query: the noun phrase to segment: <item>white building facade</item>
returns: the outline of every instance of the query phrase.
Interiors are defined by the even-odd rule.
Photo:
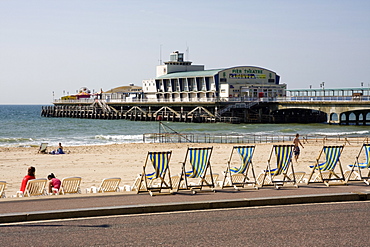
[[[223,69],[204,70],[204,65],[192,65],[192,62],[183,60],[183,53],[175,52],[170,55],[170,61],[166,62],[162,65],[157,66],[156,79],[143,80],[143,93],[145,98],[149,100],[170,101],[197,101],[201,102],[218,100],[225,101],[232,99],[250,100],[254,98],[269,97],[278,97],[285,96],[286,84],[280,84],[280,76],[270,70],[253,66],[240,66]]]

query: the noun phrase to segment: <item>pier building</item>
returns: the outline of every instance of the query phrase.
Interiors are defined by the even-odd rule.
[[[155,79],[143,80],[142,84],[144,97],[149,100],[188,102],[223,101],[227,101],[231,98],[235,98],[244,97],[248,98],[253,97],[281,97],[285,95],[286,84],[280,84],[280,76],[273,71],[264,68],[252,66],[239,66],[227,68],[205,70],[203,65],[194,65],[189,61],[184,61],[184,54],[177,51],[170,54],[170,60],[161,65],[157,66]]]

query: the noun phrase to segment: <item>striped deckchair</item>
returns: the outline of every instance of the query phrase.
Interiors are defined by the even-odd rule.
[[[340,160],[340,157],[344,147],[343,145],[339,146],[324,146],[320,152],[315,164],[309,167],[313,169],[308,179],[307,184],[315,182],[322,182],[329,187],[329,181],[340,181],[345,183],[345,180]],[[325,162],[320,163],[321,157],[324,152],[325,156]],[[340,176],[335,170],[337,166],[340,172]],[[315,175],[315,177],[312,176]]]
[[[150,195],[153,195],[153,192],[162,192],[163,189],[169,189],[172,194],[172,184],[169,167],[169,163],[172,155],[172,151],[165,151],[163,152],[148,152],[143,168],[143,172],[140,176],[140,180],[137,187],[137,193],[144,192],[149,192]],[[149,162],[151,162],[154,170],[155,171],[151,173],[147,173],[148,165]]]
[[[205,187],[210,187],[214,192],[214,180],[211,168],[210,161],[211,156],[213,147],[201,148],[192,148],[188,147],[186,155],[182,166],[182,170],[180,180],[181,181],[184,181],[182,189],[180,186],[181,182],[179,184],[177,190],[185,189],[190,190],[195,194],[197,190],[201,190]],[[190,171],[186,171],[187,160],[190,164],[191,169]],[[207,171],[209,176],[207,180]]]
[[[254,155],[255,146],[233,146],[229,159],[227,163],[227,168],[225,172],[224,177],[221,188],[228,187],[234,187],[237,191],[239,187],[243,187],[249,184],[253,185],[254,188],[259,189],[256,185],[256,179],[253,165],[252,161],[253,153]],[[235,156],[239,156],[240,160],[240,167],[232,167],[231,165],[235,158]],[[248,179],[248,173],[250,170],[253,180]],[[234,155],[236,153],[239,155]]]
[[[298,187],[295,176],[293,164],[292,160],[294,145],[273,145],[268,161],[267,169],[263,171],[262,177],[263,177],[262,181],[260,184],[261,187],[265,185],[273,185],[278,190],[282,184],[283,185],[286,183],[293,183],[294,186]],[[276,163],[276,168],[271,168],[271,164],[274,160]],[[288,177],[289,168],[291,172]],[[274,152],[275,156],[272,156]],[[268,181],[268,183],[265,182]]]
[[[347,171],[346,182],[350,180],[362,180],[368,185],[370,185],[369,181],[370,177],[370,143],[364,143],[360,150],[358,155],[356,157],[354,164],[349,165],[350,171]],[[359,160],[361,156],[363,151],[365,152],[366,160],[364,163],[360,163]],[[367,173],[363,174],[367,168]],[[352,173],[354,178],[356,179],[351,179],[352,177]]]

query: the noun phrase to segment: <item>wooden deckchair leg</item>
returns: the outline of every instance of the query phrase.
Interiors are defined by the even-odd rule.
[[[307,181],[307,184],[309,184],[314,173],[317,166],[317,163],[316,163],[313,168]]]
[[[343,169],[340,160],[339,162],[339,166],[342,178],[340,179],[344,181],[342,182],[345,184],[347,184],[347,182],[345,180]]]
[[[224,176],[223,181],[221,187],[221,189],[223,189],[225,185],[225,183],[229,175],[230,175],[230,180],[231,178],[231,174],[229,166],[230,168],[230,164],[228,164],[228,166]]]

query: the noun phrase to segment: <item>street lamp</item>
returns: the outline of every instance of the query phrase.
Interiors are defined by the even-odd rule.
[[[323,82],[320,84],[320,89],[321,87],[323,91],[323,95],[325,98],[325,87],[324,89],[325,82]]]

